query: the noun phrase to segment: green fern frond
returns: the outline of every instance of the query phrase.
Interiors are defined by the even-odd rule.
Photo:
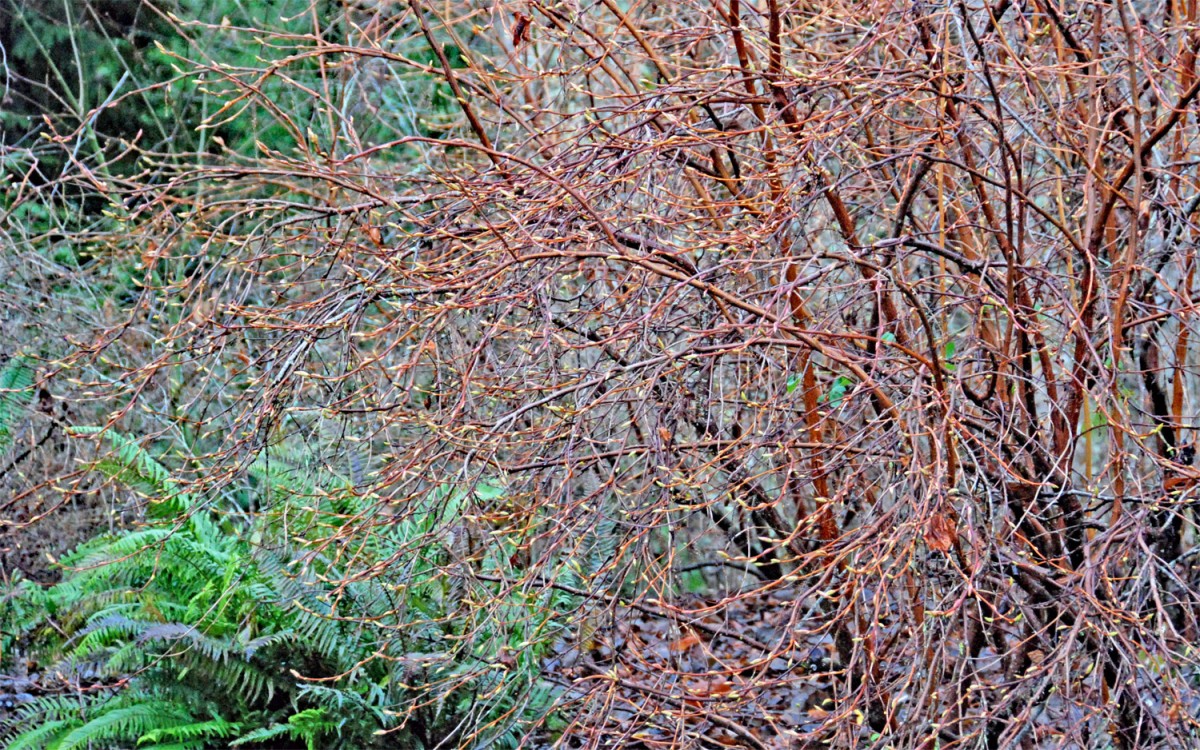
[[[292,736],[293,728],[286,724],[279,724],[277,723],[270,726],[256,729],[245,734],[230,742],[230,746],[238,746],[253,743],[262,743],[282,737],[288,737]]]
[[[108,569],[104,567],[107,563],[126,558],[148,549],[152,548],[171,536],[174,530],[165,528],[150,528],[142,530],[133,530],[120,535],[105,535],[97,537],[78,547],[75,551],[63,556],[60,565],[65,568],[78,568],[82,577],[106,575]]]
[[[9,739],[5,746],[9,750],[39,750],[48,746],[55,738],[81,723],[80,720],[73,721],[64,719],[56,719],[44,721],[26,731],[19,732]]]
[[[294,643],[297,639],[296,634],[290,631],[284,631],[280,632],[274,632],[267,635],[255,638],[238,645],[241,647],[241,654],[244,659],[250,659],[261,650],[267,649],[285,643]]]
[[[22,355],[15,355],[0,370],[0,454],[11,448],[14,437],[12,427],[14,422],[23,414],[25,409],[32,400],[35,392],[36,375],[30,359]]]
[[[589,577],[596,576],[606,567],[612,564],[617,555],[617,550],[621,542],[618,524],[611,518],[603,517],[589,533],[586,572]]]
[[[333,687],[319,684],[305,684],[300,687],[299,696],[312,702],[340,717],[360,716],[379,728],[389,728],[395,724],[396,720],[384,711],[396,702],[388,696],[386,691],[380,688],[378,684],[371,682],[365,696],[354,689]]]
[[[272,702],[277,691],[291,686],[292,680],[289,675],[278,673],[268,673],[245,661],[238,659],[231,659],[227,661],[216,661],[190,652],[177,657],[181,663],[187,665],[186,669],[196,675],[196,679],[206,679],[209,685],[218,686],[248,705]]]
[[[95,655],[115,643],[135,636],[144,628],[146,624],[118,615],[106,613],[99,621],[89,624],[81,631],[79,640],[71,652],[74,657],[84,659]]]
[[[226,738],[241,732],[241,724],[227,721],[221,718],[215,718],[204,721],[200,721],[152,730],[144,734],[138,741],[139,746],[149,743],[159,747],[163,743],[178,743],[183,742],[192,743],[204,740]]]
[[[110,741],[133,743],[147,733],[192,719],[189,713],[172,701],[155,701],[121,705],[104,711],[94,718],[69,732],[54,744],[54,750],[71,750],[97,745],[103,746]]]
[[[208,637],[193,625],[178,623],[156,623],[143,628],[137,637],[141,644],[158,641],[171,643],[185,641],[189,647],[194,649],[206,659],[222,662],[228,661],[237,648],[219,639]]]
[[[73,729],[83,724],[85,712],[98,700],[99,696],[81,699],[74,695],[46,695],[21,705],[4,724],[7,734],[3,736],[5,749],[28,750],[46,747]]]
[[[343,507],[334,507],[335,512],[341,514],[352,513],[354,509],[338,502],[338,498],[348,493],[334,491],[350,484],[348,480],[333,473],[328,466],[315,463],[306,449],[289,448],[283,445],[274,445],[259,454],[247,468],[247,473],[258,486],[260,507],[273,507],[277,502],[297,498],[312,499],[323,498]]]
[[[115,456],[100,460],[94,467],[102,473],[144,493],[155,502],[154,507],[162,514],[170,516],[185,511],[193,505],[192,498],[180,488],[179,484],[167,468],[150,455],[137,441],[113,429],[93,426],[78,426],[69,428],[68,433],[75,436],[101,436],[115,452]]]
[[[47,695],[39,697],[33,701],[22,705],[16,712],[18,721],[40,720],[55,721],[76,718],[80,715],[80,710],[87,705],[87,701],[81,702],[77,696],[57,695]]]
[[[134,673],[152,663],[155,655],[148,654],[142,644],[136,641],[130,641],[120,645],[112,650],[103,664],[106,673],[114,675],[125,675]]]
[[[289,717],[286,724],[279,723],[249,733],[231,742],[231,747],[251,743],[259,743],[286,735],[295,740],[303,741],[309,750],[316,750],[320,738],[337,732],[338,723],[328,718],[325,708],[310,708],[299,712]]]

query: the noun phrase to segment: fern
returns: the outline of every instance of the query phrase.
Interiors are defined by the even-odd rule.
[[[417,744],[398,721],[423,707],[426,736],[460,734],[463,720],[483,729],[471,740],[512,746],[552,709],[556,695],[541,681],[541,664],[580,602],[552,588],[527,590],[476,582],[476,595],[453,594],[446,571],[453,551],[429,540],[445,538],[472,504],[498,501],[502,488],[483,483],[466,493],[447,486],[433,493],[431,508],[391,518],[386,525],[366,523],[380,505],[377,497],[355,494],[338,476],[313,474],[295,456],[250,468],[259,492],[274,498],[246,524],[234,526],[181,489],[182,485],[136,441],[107,430],[102,434],[113,451],[97,469],[146,493],[161,511],[148,528],[94,539],[63,559],[64,577],[43,599],[69,637],[43,649],[43,660],[57,654],[71,663],[92,659],[109,678],[125,680],[121,692],[52,714],[18,716],[14,739],[33,747],[86,741],[95,749],[120,747],[197,748],[249,745],[282,738],[311,747],[369,748],[386,743]],[[340,551],[325,554],[327,538],[336,536],[356,549],[356,565],[380,565],[380,577],[332,585],[346,578]],[[511,578],[511,543],[501,538],[481,553],[478,565]],[[515,656],[515,669],[497,669],[494,656],[501,647]],[[566,560],[558,567],[592,568],[593,562]],[[94,427],[76,434],[101,434]]]
[[[259,728],[247,733],[231,742],[230,745],[234,747],[250,743],[261,743],[278,738],[292,735],[293,728],[286,724],[277,724],[266,727]]]
[[[309,750],[316,750],[320,737],[338,732],[338,724],[329,718],[324,708],[310,708],[291,716],[286,724],[274,724],[246,734],[230,743],[231,747],[251,743],[258,743],[284,736],[304,742]]]
[[[89,426],[76,426],[69,429],[69,434],[77,436],[102,436],[116,453],[96,463],[94,468],[106,475],[144,493],[155,501],[155,508],[161,516],[171,516],[187,511],[192,505],[192,498],[183,491],[168,469],[155,459],[133,439],[126,436],[113,429]]]
[[[152,730],[147,732],[139,739],[139,743],[151,743],[158,745],[165,743],[194,743],[201,740],[226,738],[240,733],[240,724],[232,723],[220,718],[216,718]]]
[[[34,396],[36,375],[30,360],[22,355],[15,355],[0,370],[0,453],[4,453],[12,446],[14,438],[13,423],[22,415]]]
[[[45,590],[23,577],[19,570],[14,570],[6,590],[0,590],[0,670],[11,659],[14,649],[22,642],[24,634],[43,625],[50,602]]]
[[[277,447],[260,454],[248,467],[248,473],[259,485],[261,506],[270,506],[273,499],[285,500],[294,496],[315,496],[323,488],[322,477],[314,478],[311,471],[302,466],[302,462],[295,455],[291,455]]]
[[[54,743],[54,750],[73,750],[98,745],[105,746],[121,740],[135,739],[173,724],[192,720],[187,711],[172,701],[141,701],[104,711],[98,716],[68,732]]]
[[[35,750],[46,747],[56,736],[71,728],[77,726],[77,722],[65,719],[55,719],[51,720],[44,720],[30,729],[21,733],[10,740],[5,746],[9,750]]]

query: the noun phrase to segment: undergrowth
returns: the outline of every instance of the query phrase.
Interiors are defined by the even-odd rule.
[[[551,587],[543,591],[502,590],[496,582],[512,573],[503,544],[463,554],[460,522],[473,500],[503,492],[499,486],[480,486],[469,492],[444,487],[438,507],[397,510],[394,523],[357,526],[385,505],[375,496],[356,494],[348,482],[281,449],[264,454],[249,468],[245,491],[256,494],[258,513],[228,513],[194,495],[135,440],[110,430],[75,428],[76,437],[94,436],[111,450],[94,467],[150,500],[144,527],[96,537],[62,559],[63,581],[45,590],[20,580],[4,596],[2,621],[22,640],[44,672],[43,682],[59,688],[23,705],[2,730],[7,747],[17,749],[267,747],[286,741],[305,748],[426,747],[469,744],[514,747],[535,723],[544,726],[557,695],[541,678],[542,661],[565,636],[566,616],[580,605],[578,598]],[[347,577],[349,562],[357,569],[384,567],[388,573],[362,582]]]

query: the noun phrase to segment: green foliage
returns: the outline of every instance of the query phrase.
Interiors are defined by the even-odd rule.
[[[0,591],[0,669],[10,666],[11,658],[15,650],[22,642],[26,633],[32,632],[43,624],[50,604],[49,598],[45,589],[24,578],[19,571],[15,571],[5,591]]]
[[[10,594],[8,627],[32,639],[47,670],[68,673],[85,664],[95,664],[112,690],[92,692],[69,703],[51,695],[26,706],[6,729],[12,747],[249,747],[282,739],[311,748],[415,746],[448,738],[511,747],[552,707],[555,695],[540,679],[542,662],[581,602],[552,588],[531,590],[476,580],[471,585],[485,589],[472,597],[464,587],[468,564],[494,578],[514,578],[508,545],[480,553],[455,575],[452,527],[477,503],[501,498],[501,486],[481,484],[471,493],[445,488],[434,495],[438,506],[414,510],[386,524],[361,524],[380,508],[377,497],[359,496],[329,471],[306,471],[298,457],[278,450],[261,456],[248,471],[265,509],[238,523],[200,504],[165,467],[134,440],[110,430],[76,428],[74,434],[98,436],[111,451],[96,468],[152,498],[157,520],[142,528],[95,538],[62,559],[63,581],[45,591],[24,583]],[[358,553],[357,567],[388,563],[386,576],[345,582],[338,553],[324,543],[335,538]],[[585,561],[562,565],[562,577],[576,582]],[[58,628],[42,626],[52,616]]]
[[[94,427],[73,427],[68,431],[75,436],[101,435],[116,453],[110,457],[104,458],[94,466],[98,471],[152,498],[159,516],[168,516],[185,511],[193,504],[190,496],[179,488],[178,483],[167,469],[140,446],[138,442],[114,430]]]
[[[11,358],[0,370],[0,454],[12,447],[13,438],[13,423],[17,421],[33,398],[36,375],[30,361],[24,356],[18,355]]]
[[[286,723],[261,728],[245,734],[232,742],[230,746],[238,746],[253,743],[260,743],[286,736],[294,740],[303,741],[309,750],[316,750],[320,737],[335,734],[338,728],[337,722],[330,717],[325,708],[310,708],[299,712],[289,717]]]
[[[828,391],[823,397],[832,407],[838,407],[841,403],[855,382],[846,376],[839,376],[835,378]]]

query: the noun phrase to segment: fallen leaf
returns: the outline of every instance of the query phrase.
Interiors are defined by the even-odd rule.
[[[957,539],[956,529],[951,521],[941,512],[933,514],[924,536],[926,542],[931,549],[941,552],[949,551]]]
[[[694,632],[691,632],[686,635],[672,642],[669,646],[670,651],[676,653],[682,653],[701,643],[700,637]]]
[[[733,683],[723,680],[713,680],[701,686],[696,692],[697,695],[708,697],[730,694],[734,688]]]

